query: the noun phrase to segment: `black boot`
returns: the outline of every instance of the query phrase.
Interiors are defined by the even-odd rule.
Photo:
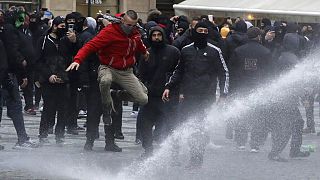
[[[123,140],[124,138],[124,136],[122,132],[115,132],[114,136],[116,139],[120,139]]]
[[[303,152],[299,150],[300,151],[290,151],[289,157],[290,156],[292,158],[298,158],[309,157],[310,156],[310,152],[309,151]]]
[[[105,135],[105,141],[106,145],[105,146],[105,151],[120,152],[122,152],[122,149],[115,144],[114,139],[114,129],[113,127],[108,125],[104,125]]]
[[[86,142],[84,146],[84,150],[88,151],[92,151],[93,146],[94,144],[94,140],[90,138],[87,138]]]

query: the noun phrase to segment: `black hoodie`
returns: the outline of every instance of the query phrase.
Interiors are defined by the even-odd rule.
[[[235,32],[229,35],[226,40],[226,62],[228,66],[230,64],[229,60],[232,54],[236,48],[240,46],[245,44],[248,40],[248,37],[246,33],[247,31],[247,27],[246,23],[242,20],[238,22],[237,22],[233,28],[234,28]]]
[[[141,60],[139,64],[139,76],[141,80],[146,86],[148,89],[148,96],[155,97],[161,97],[164,90],[166,82],[168,81],[178,63],[180,56],[180,51],[175,47],[167,44],[166,40],[164,39],[164,43],[162,47],[157,47],[151,46],[148,50],[150,54],[148,61]],[[165,34],[164,31],[161,27],[157,26],[150,29],[149,37],[149,41],[151,41],[151,34],[155,31],[160,31],[164,37],[165,39]]]

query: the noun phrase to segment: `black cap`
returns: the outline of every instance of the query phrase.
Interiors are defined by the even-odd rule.
[[[62,16],[59,16],[55,17],[52,23],[52,25],[56,25],[56,26],[62,23],[65,23],[65,18]]]
[[[247,34],[249,39],[253,39],[257,37],[262,34],[260,29],[256,27],[252,27],[247,30]]]

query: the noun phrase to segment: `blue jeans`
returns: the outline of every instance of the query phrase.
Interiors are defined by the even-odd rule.
[[[12,86],[8,87],[3,87],[2,95],[3,99],[6,103],[7,109],[7,116],[12,119],[18,138],[18,143],[22,143],[28,140],[29,138],[26,132],[25,128],[23,115],[22,110],[22,103],[19,92],[17,79],[15,75],[11,74],[10,73],[10,78],[12,81]],[[2,104],[1,102],[1,106],[2,108]]]

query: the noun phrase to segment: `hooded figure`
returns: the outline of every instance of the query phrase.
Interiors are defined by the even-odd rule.
[[[246,33],[247,31],[247,25],[244,20],[239,20],[233,27],[233,28],[235,31],[226,38],[226,60],[227,64],[229,64],[229,60],[232,54],[236,48],[240,46],[245,44],[248,40],[248,37]]]
[[[177,33],[179,36],[183,35],[183,34],[189,27],[189,22],[182,20],[184,21],[179,21],[178,24],[177,29]]]
[[[197,23],[194,29],[192,29],[192,37],[195,47],[202,49],[206,47],[207,45],[208,39],[207,41],[209,31],[208,28],[207,23],[203,21],[199,21],[201,22]]]
[[[156,130],[159,127],[166,127],[164,128],[159,128],[161,133],[161,138],[167,136],[166,132],[162,132],[163,129],[167,129],[167,126],[174,127],[170,125],[174,123],[175,119],[175,111],[172,109],[176,109],[176,105],[177,101],[172,100],[172,101],[168,103],[164,103],[161,99],[162,94],[165,88],[165,84],[173,72],[175,68],[178,63],[180,56],[180,51],[175,47],[167,44],[167,42],[164,30],[160,26],[155,26],[150,29],[149,34],[149,39],[151,46],[148,50],[150,54],[148,61],[141,60],[139,64],[139,76],[141,80],[146,86],[148,90],[148,104],[142,106],[139,113],[141,118],[142,128],[142,145],[145,151],[142,156],[145,157],[149,157],[153,152],[153,147],[152,143],[153,139],[152,133],[152,129],[155,124],[157,124]],[[176,91],[176,93],[170,93],[176,97],[178,96]],[[167,119],[169,121],[163,121]]]

